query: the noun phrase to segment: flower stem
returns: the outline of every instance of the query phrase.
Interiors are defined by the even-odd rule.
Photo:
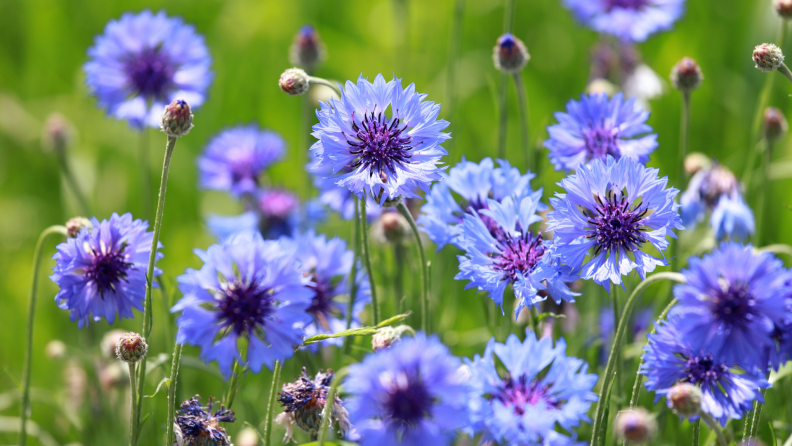
[[[507,127],[508,118],[507,113],[507,103],[506,92],[507,74],[502,72],[498,98],[499,110],[498,159],[506,159],[506,149]]]
[[[168,409],[166,427],[166,446],[172,446],[174,443],[174,431],[173,426],[176,407],[175,400],[178,374],[182,349],[182,344],[175,343],[171,368],[170,373],[170,382],[168,388]]]
[[[422,292],[422,300],[421,327],[424,332],[428,332],[429,328],[427,319],[429,310],[428,283],[429,278],[428,273],[428,264],[419,231],[417,225],[405,203],[402,199],[397,206],[397,209],[408,222],[415,237],[421,262]]]
[[[685,182],[685,175],[684,164],[688,151],[690,111],[690,92],[682,92],[682,104],[680,130],[679,155],[677,176],[678,188],[683,189]],[[679,271],[680,253],[680,239],[678,238],[673,241],[673,254],[671,271]]]
[[[756,400],[755,399],[753,406],[753,416],[751,424],[750,432],[749,437],[756,437],[758,433],[758,429],[760,421],[763,404]],[[763,395],[767,392],[763,389],[761,391]]]
[[[141,187],[140,191],[141,195],[141,203],[142,209],[141,218],[148,220],[150,219],[151,206],[151,177],[149,157],[149,143],[147,129],[140,130],[139,161]]]
[[[264,423],[265,423],[265,429],[263,435],[264,446],[270,446],[271,442],[270,440],[272,427],[272,412],[274,409],[276,390],[279,383],[279,379],[281,368],[280,361],[276,360],[273,370],[273,375],[267,408],[267,411]]]
[[[359,228],[361,243],[361,247],[370,285],[370,290],[372,302],[373,324],[377,325],[380,320],[379,306],[371,261],[370,249],[368,239],[368,233],[366,213],[366,196],[365,193],[359,201]]]
[[[355,204],[355,208],[352,237],[353,255],[353,260],[350,273],[350,293],[348,307],[346,317],[346,328],[348,331],[351,327],[353,316],[354,307],[358,286],[357,282],[358,262],[360,258],[360,244],[359,240],[360,236],[360,207],[358,202],[358,198],[354,195]],[[344,354],[348,354],[351,343],[351,339],[343,339],[344,349]]]
[[[334,378],[325,400],[325,405],[322,416],[317,442],[317,446],[323,446],[326,438],[329,425],[335,403],[335,397],[342,378],[346,376],[349,370],[345,367],[336,372]]]
[[[639,373],[636,373],[636,377],[632,392],[632,395],[630,401],[630,408],[633,409],[637,402],[640,392],[640,387],[643,377],[643,375]],[[676,298],[672,300],[659,316],[657,319],[657,322],[664,320],[671,309],[677,302]],[[642,355],[639,361],[638,371],[640,371],[640,368],[643,364],[644,360],[644,356]],[[653,326],[650,332],[652,334],[656,333],[656,326]]]
[[[400,240],[393,245],[394,251],[395,267],[394,288],[397,300],[397,305],[399,314],[404,312],[404,302],[406,298],[403,285],[404,283],[404,273],[405,251],[404,245]]]
[[[85,217],[90,218],[91,214],[90,207],[86,198],[72,173],[65,155],[65,150],[61,149],[56,151],[62,173],[65,179],[78,201],[82,211]]]
[[[177,138],[168,136],[164,158],[159,191],[157,209],[153,231],[153,235],[146,278],[146,291],[144,305],[144,311],[142,336],[148,340],[152,329],[152,283],[154,272],[154,266],[156,259],[163,216],[169,169],[171,159]],[[138,378],[137,387],[138,397],[138,404],[136,408],[135,419],[135,445],[139,439],[140,417],[141,409],[144,393],[147,359],[145,355],[139,363],[137,372]]]
[[[782,61],[777,71],[779,72],[792,82],[792,72],[790,72],[789,68]]]
[[[137,412],[137,403],[138,405],[136,388],[135,365],[133,362],[128,364],[129,369],[130,385],[130,398],[131,404],[129,426],[129,440],[130,446],[134,446],[135,442],[136,428],[135,415]]]
[[[693,431],[692,446],[699,446],[700,438],[700,430],[701,418],[697,418],[693,423]]]
[[[534,171],[534,163],[535,157],[533,151],[530,146],[529,117],[529,106],[527,93],[521,71],[520,72],[513,73],[513,77],[518,95],[518,100],[520,112],[520,116],[522,145],[527,171]]]
[[[766,205],[768,201],[767,197],[770,193],[770,170],[772,158],[773,143],[764,138],[763,164],[762,193],[757,194],[759,203],[757,207],[756,222],[755,245],[760,246],[766,237],[765,225],[768,220],[766,218]]]
[[[653,274],[640,283],[636,287],[630,295],[624,307],[614,338],[603,377],[600,392],[595,411],[595,415],[593,420],[591,446],[598,444],[598,435],[604,422],[603,417],[604,412],[607,402],[603,401],[606,391],[610,387],[614,372],[617,354],[621,347],[621,340],[624,336],[629,318],[636,301],[636,296],[645,288],[652,283],[661,280],[669,280],[684,284],[686,280],[682,274],[673,272],[662,272]]]
[[[33,328],[36,302],[38,283],[38,279],[42,256],[42,249],[49,236],[55,234],[67,235],[67,230],[65,226],[55,225],[47,228],[41,233],[38,239],[34,253],[31,290],[29,300],[29,304],[26,331],[26,341],[25,358],[22,382],[22,394],[20,418],[21,422],[20,435],[18,444],[22,446],[26,445],[27,435],[27,427],[26,423],[29,409],[32,365]]]
[[[454,123],[455,113],[456,87],[456,74],[457,62],[460,52],[462,28],[465,4],[465,0],[456,0],[452,25],[452,33],[449,54],[449,61],[447,67],[446,102],[444,105],[449,114],[449,121]],[[453,138],[449,142],[455,145]],[[458,133],[455,133],[455,138],[458,138]]]
[[[226,398],[225,404],[228,409],[231,409],[235,396],[238,387],[241,379],[244,374],[244,370],[240,370],[240,365],[238,360],[235,360],[231,380],[229,384],[229,389]]]
[[[717,421],[713,419],[711,415],[706,412],[702,411],[700,413],[700,419],[703,419],[716,434],[718,441],[719,446],[728,446],[728,442],[725,437]]]
[[[339,87],[334,83],[322,78],[311,76],[309,76],[309,85],[311,84],[322,85],[331,88],[338,96],[340,98],[342,93]]]

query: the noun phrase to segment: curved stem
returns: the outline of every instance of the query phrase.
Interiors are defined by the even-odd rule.
[[[630,401],[630,408],[633,409],[634,408],[640,393],[640,387],[643,377],[643,375],[639,373],[636,373],[636,377],[632,392],[632,395]],[[659,316],[657,319],[657,322],[664,320],[671,309],[677,302],[676,298],[672,300]],[[644,362],[644,357],[642,354],[639,361],[638,371],[639,371]],[[656,334],[656,326],[653,326],[649,334]]]
[[[129,442],[131,446],[135,445],[135,415],[137,412],[137,404],[138,404],[136,392],[135,363],[128,363],[129,370],[130,384],[130,397],[131,405],[129,425]]]
[[[26,445],[27,435],[27,427],[26,423],[29,409],[32,365],[33,328],[38,284],[38,279],[42,255],[42,249],[49,236],[55,234],[67,235],[67,230],[65,226],[59,225],[47,227],[40,235],[34,251],[31,290],[29,298],[28,316],[26,330],[26,343],[25,356],[22,381],[22,394],[20,418],[21,422],[20,435],[18,444],[22,446]]]
[[[368,233],[366,213],[366,195],[364,195],[359,201],[359,225],[363,257],[369,280],[372,303],[373,325],[377,325],[380,320],[379,303],[378,305],[377,294],[371,262],[370,249],[368,239]]]
[[[274,408],[276,391],[277,386],[279,383],[280,369],[281,371],[280,361],[276,360],[273,370],[273,375],[265,420],[265,429],[263,435],[264,446],[270,446],[271,442],[270,440],[272,427],[272,412]]]
[[[789,68],[782,61],[777,71],[786,77],[786,78],[792,82],[792,72],[790,72]]]
[[[338,85],[325,79],[313,76],[308,76],[309,84],[322,85],[330,88],[337,94],[340,99],[342,93]]]
[[[346,317],[346,328],[348,331],[351,327],[353,316],[354,307],[358,286],[357,282],[358,262],[360,258],[360,244],[359,240],[360,234],[360,209],[357,196],[354,196],[355,208],[352,237],[353,253],[353,261],[350,273],[350,294]],[[343,339],[344,354],[348,354],[351,343],[351,339]]]
[[[62,173],[77,199],[85,217],[90,218],[91,214],[90,207],[86,198],[73,175],[66,159],[65,151],[62,149],[56,151]]]
[[[164,158],[159,191],[157,208],[154,226],[148,266],[146,278],[146,290],[144,304],[144,311],[142,336],[148,340],[152,329],[152,283],[162,222],[170,162],[176,142],[176,138],[172,137],[168,137]],[[140,416],[145,384],[147,358],[145,356],[139,363],[137,374],[138,378],[137,388],[138,396],[138,403],[135,418],[135,445],[139,438]]]
[[[621,319],[618,324],[614,339],[603,377],[598,401],[596,407],[592,430],[591,446],[597,444],[598,435],[603,423],[603,415],[606,404],[603,400],[607,390],[610,386],[614,372],[617,352],[621,347],[621,340],[624,336],[629,318],[636,300],[636,296],[642,292],[644,288],[653,283],[662,280],[669,280],[684,284],[686,280],[682,274],[671,272],[660,272],[652,275],[648,277],[637,286],[630,295],[624,307]]]
[[[317,440],[318,441],[317,446],[323,446],[326,438],[332,412],[334,408],[335,398],[337,393],[337,389],[341,381],[348,373],[348,369],[345,367],[334,374],[333,381],[327,395]]]
[[[716,434],[718,441],[719,446],[727,446],[728,442],[725,437],[717,421],[713,419],[711,415],[701,410],[700,414],[700,418],[703,419]]]
[[[763,246],[755,251],[760,252],[770,252],[774,254],[785,254],[792,257],[792,246],[786,245],[782,243],[777,243],[772,245]]]
[[[408,222],[414,235],[419,253],[421,262],[422,292],[422,302],[421,323],[421,327],[424,332],[428,332],[428,324],[427,320],[429,308],[428,287],[428,264],[419,231],[417,225],[405,203],[402,199],[397,206],[397,209]]]
[[[518,95],[518,100],[521,118],[520,116],[522,146],[525,159],[526,167],[526,171],[534,171],[534,154],[530,147],[529,120],[529,109],[527,92],[521,72],[512,73]]]
[[[175,343],[171,368],[170,373],[170,381],[168,389],[168,409],[166,427],[166,446],[172,446],[174,443],[174,433],[173,426],[176,407],[175,400],[178,374],[179,370],[182,347],[179,343]]]
[[[141,195],[141,202],[142,212],[140,217],[145,220],[150,220],[151,204],[151,177],[149,157],[149,144],[147,129],[143,128],[140,132],[139,159],[139,166],[141,175],[140,179],[141,183],[141,187],[140,191]]]
[[[693,423],[693,431],[692,446],[699,446],[700,440],[700,430],[701,418],[697,418]]]

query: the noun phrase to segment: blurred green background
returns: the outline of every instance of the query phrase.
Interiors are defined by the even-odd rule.
[[[496,91],[500,76],[491,63],[492,46],[503,30],[503,0],[464,1],[459,58],[453,65],[449,60],[455,0],[342,1],[180,0],[172,1],[0,0],[0,295],[3,301],[0,326],[0,443],[14,444],[33,249],[39,232],[81,212],[60,173],[56,156],[44,149],[41,138],[46,117],[58,111],[74,126],[68,158],[83,190],[88,191],[94,215],[101,219],[115,212],[142,216],[137,147],[149,143],[152,190],[156,190],[166,136],[149,128],[141,137],[124,122],[106,118],[86,90],[82,68],[87,49],[108,21],[127,11],[158,10],[181,16],[204,34],[213,59],[215,78],[204,106],[195,113],[195,130],[178,142],[172,164],[161,240],[165,257],[158,265],[170,279],[201,263],[191,251],[214,243],[202,220],[208,212],[235,214],[241,206],[222,194],[198,191],[195,159],[211,135],[232,124],[255,122],[281,133],[289,143],[288,156],[268,173],[272,183],[312,196],[303,167],[309,140],[301,121],[301,100],[281,93],[276,83],[281,72],[288,67],[288,47],[301,24],[316,25],[330,57],[314,74],[337,81],[392,72],[444,106],[455,93],[454,108],[443,107],[440,117],[451,120],[448,165],[464,156],[473,161],[496,155],[497,123]],[[777,74],[766,75],[755,69],[749,55],[754,45],[775,39],[779,24],[768,0],[689,0],[687,13],[672,32],[658,34],[639,46],[644,62],[665,80],[665,94],[651,101],[650,125],[658,132],[660,145],[648,163],[670,177],[674,186],[685,189],[677,177],[680,97],[666,79],[672,67],[683,55],[695,58],[704,70],[705,82],[693,95],[690,149],[717,158],[739,176],[744,174],[746,152],[755,148],[750,135],[758,94],[767,76],[777,76],[769,103],[788,114],[790,85]],[[29,444],[119,444],[126,436],[126,384],[99,355],[99,340],[110,329],[140,330],[140,318],[109,325],[104,320],[80,331],[52,301],[57,289],[48,278],[56,242],[52,239],[45,250],[35,328],[32,419],[45,431]],[[599,36],[577,25],[559,0],[517,0],[513,32],[526,43],[532,58],[524,73],[529,98],[532,144],[540,147],[553,113],[584,91],[589,75],[590,49]],[[483,298],[452,279],[458,267],[453,247],[435,255],[432,245],[432,325],[457,354],[467,356],[482,351],[489,334],[481,308]],[[792,201],[790,151],[785,141],[776,148],[771,189],[747,191],[747,199],[752,206],[762,193],[769,201],[771,217],[764,229],[766,242],[792,244],[792,213],[782,205]],[[584,357],[598,370],[597,309],[609,303],[606,293],[588,288],[578,300],[582,321],[567,337],[570,355]],[[180,401],[194,394],[220,397],[226,389],[215,366],[201,367],[196,349],[186,348],[179,388]],[[239,421],[227,427],[233,438],[247,420],[256,427],[262,420],[271,377],[268,371],[245,379],[234,407]],[[164,354],[168,362],[150,373],[146,393],[150,395],[169,366],[174,327],[167,323],[160,294],[155,292],[154,332],[150,344],[151,361]],[[140,444],[162,443],[166,405],[164,392],[146,400],[143,413],[152,412]],[[791,398],[771,390],[764,415],[774,420],[779,441],[790,436]],[[374,249],[385,316],[392,314],[392,255],[386,246]],[[656,407],[662,427],[657,444],[688,444],[691,430],[660,405]],[[510,81],[508,156],[513,165],[523,168],[516,97]],[[641,343],[627,348],[623,387],[613,397],[620,408],[629,395]],[[321,359],[299,355],[288,362],[282,378],[293,379],[301,365],[340,366],[332,353]],[[551,170],[542,151],[544,198],[557,191],[561,174]],[[667,302],[669,286],[653,286],[644,299],[660,308]],[[68,346],[65,360],[44,355],[51,340],[61,340]],[[333,218],[320,230],[349,237],[350,226]],[[697,246],[702,232],[687,237],[688,252]],[[368,340],[360,340],[353,354],[360,358]],[[449,70],[455,70],[455,87],[448,88]],[[768,425],[762,424],[762,435],[769,442]],[[651,407],[652,399],[644,393],[642,403]],[[729,426],[741,432],[742,421]],[[587,425],[579,431],[587,439]],[[408,321],[417,327],[416,315]]]

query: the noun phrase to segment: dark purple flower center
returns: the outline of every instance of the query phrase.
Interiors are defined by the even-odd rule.
[[[336,286],[332,282],[318,276],[314,273],[313,278],[313,283],[308,287],[315,292],[310,305],[306,311],[312,315],[317,323],[325,330],[329,330],[329,320],[333,315],[337,306],[333,303],[333,298],[337,296]]]
[[[482,213],[477,212],[483,209],[489,209],[486,200],[474,199],[461,206],[465,211],[466,213],[458,216],[460,225],[464,219],[464,215],[467,214],[474,215],[477,213],[491,234],[495,237],[499,229],[498,223],[492,218]]]
[[[219,446],[229,445],[225,430],[219,426],[219,422],[231,422],[235,421],[234,412],[222,406],[211,416],[211,410],[214,404],[210,397],[209,405],[204,409],[200,404],[197,395],[181,405],[181,414],[176,417],[176,421],[181,431],[182,436],[186,444],[211,444]],[[211,442],[206,442],[206,440],[211,440]]]
[[[713,355],[709,354],[704,356],[696,356],[688,358],[684,370],[687,376],[680,381],[693,384],[708,385],[717,385],[720,377],[730,373],[728,367],[723,364],[716,364],[713,359]]]
[[[491,267],[497,271],[502,271],[513,281],[517,280],[518,274],[525,275],[540,261],[545,252],[545,248],[542,244],[543,240],[542,234],[533,235],[532,231],[523,232],[521,235],[515,237],[503,230],[499,228],[495,237],[498,240],[501,251],[501,255],[493,255],[494,262]]]
[[[726,287],[714,293],[712,297],[712,310],[716,318],[726,324],[733,327],[741,327],[750,322],[756,317],[757,313],[755,309],[756,299],[753,295],[749,293],[746,286],[742,284],[729,283]]]
[[[246,158],[232,160],[230,163],[230,167],[232,183],[237,184],[245,180],[252,180],[257,187],[259,184],[259,180],[251,158],[246,157]]]
[[[615,194],[609,189],[607,199],[603,200],[599,195],[595,195],[596,205],[596,215],[589,216],[588,221],[591,227],[587,238],[597,240],[596,254],[613,249],[621,249],[625,251],[636,251],[640,249],[642,244],[648,241],[642,232],[646,230],[643,224],[643,218],[649,211],[643,203],[634,204],[629,201],[624,193]]]
[[[137,95],[143,96],[147,99],[153,99],[166,100],[166,92],[168,88],[172,86],[176,68],[159,46],[152,48],[147,48],[136,54],[130,56],[125,63],[125,71],[128,77],[128,80]]]
[[[525,411],[525,407],[529,405],[533,407],[543,401],[547,408],[560,409],[562,402],[550,393],[550,386],[541,384],[538,380],[533,380],[529,382],[526,374],[522,374],[516,381],[510,377],[505,378],[502,384],[498,387],[497,391],[492,394],[491,398],[500,402],[507,406],[512,406],[516,414],[523,415]]]
[[[605,0],[606,10],[609,12],[615,8],[619,8],[631,10],[639,10],[645,6],[650,4],[651,0]]]
[[[595,159],[606,160],[608,154],[617,159],[622,156],[618,144],[618,130],[598,127],[583,130],[583,136],[585,148],[588,153],[588,159]]]
[[[393,377],[386,387],[387,395],[384,400],[383,405],[387,418],[401,427],[408,427],[414,425],[429,414],[429,410],[434,402],[432,397],[422,380],[415,374],[407,374],[401,371],[398,375]]]
[[[224,283],[221,287],[217,318],[223,327],[229,327],[236,336],[249,335],[265,324],[265,319],[275,311],[272,290],[261,286],[254,280],[247,284],[240,283],[237,278],[233,281]]]
[[[129,269],[134,269],[133,263],[127,262],[124,252],[127,245],[123,243],[118,251],[102,252],[98,252],[92,248],[92,252],[93,256],[91,265],[86,268],[85,276],[94,282],[102,300],[106,291],[116,292],[116,285],[121,281],[126,281]]]
[[[414,148],[411,144],[413,139],[405,132],[407,125],[400,127],[400,117],[390,119],[384,116],[382,111],[377,115],[375,106],[375,111],[364,115],[364,118],[359,127],[355,120],[354,111],[352,115],[352,127],[355,132],[351,140],[344,134],[350,148],[349,153],[359,156],[351,166],[354,170],[361,166],[368,170],[370,176],[377,174],[383,183],[387,182],[389,172],[394,172],[396,165],[404,166],[412,155],[410,151]]]

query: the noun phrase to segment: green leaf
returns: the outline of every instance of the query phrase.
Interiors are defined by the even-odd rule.
[[[160,382],[157,387],[155,391],[152,395],[144,395],[144,398],[153,398],[160,390],[163,385],[165,385],[167,389],[168,388],[170,387],[170,378],[168,377],[164,377]]]
[[[403,320],[410,316],[411,312],[407,312],[390,318],[380,323],[374,327],[361,327],[342,331],[332,334],[320,334],[305,339],[303,343],[304,346],[320,342],[326,339],[353,336],[357,336],[374,335],[377,331],[377,329],[394,324]]]
[[[542,313],[537,316],[536,319],[536,323],[540,322],[546,318],[550,317],[559,318],[566,318],[566,316],[562,314],[558,314],[547,312],[546,313]]]

